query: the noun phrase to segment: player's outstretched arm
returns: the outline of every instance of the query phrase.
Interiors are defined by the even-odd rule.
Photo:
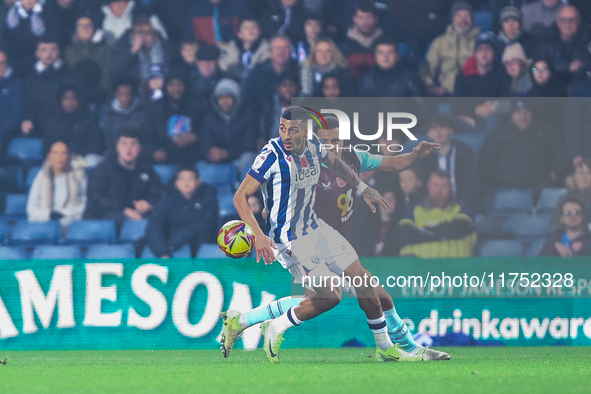
[[[262,257],[265,264],[271,264],[275,259],[272,249],[277,249],[274,243],[269,237],[265,235],[263,231],[260,227],[248,203],[248,198],[257,192],[261,185],[257,180],[250,175],[247,175],[237,190],[233,199],[233,202],[241,219],[249,225],[253,230],[255,234],[255,245],[257,254],[256,261],[258,263]]]
[[[329,170],[333,172],[339,177],[347,182],[347,184],[356,188],[362,193],[366,202],[374,214],[376,212],[376,208],[373,203],[377,203],[385,209],[390,207],[389,203],[374,189],[370,187],[361,180],[352,168],[351,168],[340,158],[331,152],[330,151],[328,157],[324,160],[324,164],[328,167]]]
[[[412,151],[411,153],[404,154],[396,156],[383,156],[382,161],[378,169],[389,171],[404,171],[420,160],[428,156],[432,151],[440,149],[440,144],[426,141],[421,141]]]

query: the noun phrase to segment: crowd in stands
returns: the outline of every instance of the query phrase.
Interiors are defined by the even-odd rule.
[[[118,232],[127,222],[145,222],[145,236],[137,238],[137,254],[147,247],[155,257],[170,257],[188,243],[194,256],[202,244],[214,243],[220,222],[236,214],[224,202],[266,141],[278,136],[279,114],[297,97],[324,97],[333,101],[341,97],[430,97],[451,103],[432,112],[419,135],[441,144],[441,150],[400,174],[367,172],[361,178],[381,192],[393,207],[372,216],[359,198],[350,239],[361,256],[463,257],[477,255],[485,239],[518,241],[533,254],[569,256],[591,254],[591,5],[587,0],[67,0],[1,0],[0,5],[0,204],[0,221],[10,228],[16,218],[36,222],[59,221],[63,239],[72,224],[82,220],[112,220]],[[513,213],[544,218],[546,224],[537,238],[520,238],[509,223]],[[524,209],[502,210],[502,192],[513,190],[526,194]],[[26,217],[9,215],[10,196],[27,193]],[[37,157],[21,157],[15,152],[25,144],[39,143]],[[264,221],[260,198],[255,196],[250,202],[258,221]],[[0,243],[11,244],[10,231],[0,230]],[[552,193],[552,208],[535,209]],[[405,137],[394,136],[399,144],[409,146]]]

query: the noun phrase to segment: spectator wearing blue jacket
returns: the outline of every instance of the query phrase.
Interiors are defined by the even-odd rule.
[[[171,190],[155,207],[149,221],[146,233],[149,247],[156,256],[162,258],[171,257],[174,252],[188,243],[191,247],[194,255],[201,244],[214,241],[216,236],[218,216],[218,205],[215,187],[201,181],[197,170],[193,167],[183,167],[176,174],[174,185]]]

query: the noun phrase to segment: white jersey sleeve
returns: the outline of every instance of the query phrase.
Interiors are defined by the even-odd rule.
[[[257,156],[255,159],[253,164],[248,172],[248,173],[261,184],[268,180],[272,175],[276,167],[274,165],[277,161],[277,155],[270,146],[265,146]]]

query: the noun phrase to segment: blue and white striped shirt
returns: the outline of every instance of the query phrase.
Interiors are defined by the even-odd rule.
[[[265,232],[275,243],[288,244],[299,237],[307,234],[318,227],[318,219],[314,211],[316,188],[321,170],[320,165],[329,155],[327,149],[319,149],[323,142],[314,135],[312,140],[306,141],[306,147],[300,156],[293,156],[284,150],[282,142],[280,138],[271,139],[258,155],[253,165],[249,171],[250,175],[262,184],[262,190],[264,205],[268,213],[268,217]]]

